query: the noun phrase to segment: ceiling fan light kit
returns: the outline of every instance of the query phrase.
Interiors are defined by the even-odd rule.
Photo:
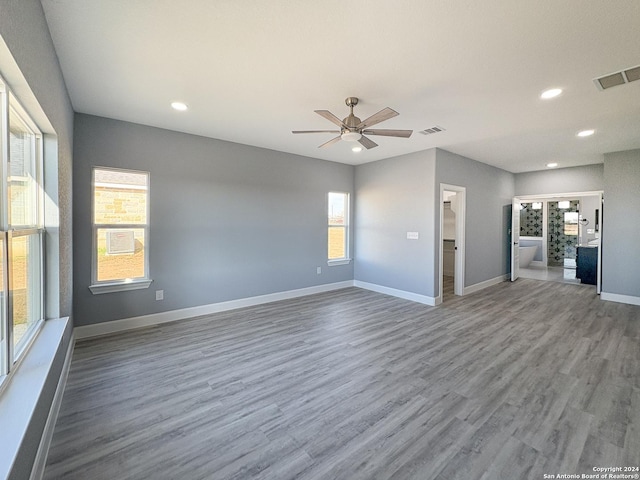
[[[399,115],[399,113],[388,107],[382,110],[362,121],[354,115],[353,109],[358,103],[358,97],[349,97],[345,100],[345,104],[350,108],[350,114],[342,120],[327,110],[315,110],[316,113],[340,127],[340,130],[315,130],[291,131],[295,134],[306,133],[333,133],[338,134],[338,136],[320,145],[319,148],[325,148],[341,140],[352,142],[356,141],[369,150],[379,145],[363,135],[374,135],[407,138],[411,136],[413,130],[371,129],[367,128]]]
[[[351,142],[360,140],[362,136],[362,134],[357,132],[358,131],[347,131],[341,134],[341,138],[342,140]]]

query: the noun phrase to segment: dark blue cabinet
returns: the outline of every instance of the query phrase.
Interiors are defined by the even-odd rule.
[[[576,262],[577,266],[576,273],[576,278],[580,279],[581,283],[595,285],[597,276],[598,247],[577,247],[577,257]]]

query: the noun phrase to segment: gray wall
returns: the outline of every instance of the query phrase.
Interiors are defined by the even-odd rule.
[[[55,295],[55,299],[47,301],[47,316],[69,316],[72,310],[72,229],[71,186],[73,130],[73,113],[41,4],[39,0],[3,0],[0,5],[0,35],[8,48],[27,84],[57,135],[57,142],[47,138],[45,149],[57,148],[58,160],[57,179],[53,169],[47,166],[47,188],[51,201],[47,215],[59,218],[59,229],[47,223],[50,230],[47,239],[49,258],[55,258],[54,264],[48,263],[46,290],[48,296]],[[71,336],[70,327],[57,349],[57,354],[38,402],[38,408],[28,427],[10,477],[18,479],[28,478],[61,371],[64,358]],[[27,90],[26,85],[13,85],[19,98]],[[55,207],[60,211],[58,215],[51,214]]]
[[[435,151],[434,149],[361,165],[357,167],[355,176],[356,208],[355,250],[356,254],[355,280],[428,296],[434,297],[434,257],[435,245],[434,226],[435,196],[434,190],[435,168]],[[419,232],[419,240],[406,240],[409,232]]]
[[[440,149],[424,151],[358,166],[356,170],[356,257],[355,280],[366,282],[436,298],[439,292],[438,266],[439,260],[439,208],[440,182],[466,187],[466,242],[465,285],[470,286],[508,273],[510,209],[514,188],[514,174]],[[419,231],[420,240],[406,240],[407,231]]]
[[[74,178],[74,312],[77,325],[84,325],[349,280],[353,280],[353,264],[327,267],[327,192],[333,190],[353,193],[353,166],[318,160],[202,137],[77,113],[75,123]],[[94,295],[88,289],[91,277],[91,176],[94,165],[150,171],[150,210],[149,271],[153,282],[150,289]],[[155,290],[164,289],[164,301],[155,301]],[[322,266],[322,275],[315,274],[317,266]]]
[[[596,222],[596,210],[600,211],[600,200],[599,196],[585,196],[580,198],[580,214],[582,219],[586,219],[589,223],[581,228],[581,233],[580,242],[585,244],[594,239],[599,238],[600,234],[599,232],[595,232]],[[593,230],[593,233],[588,233],[588,230]]]
[[[602,239],[602,277],[602,292],[640,297],[640,271],[638,259],[640,258],[640,150],[605,154],[604,175],[604,227]]]
[[[450,184],[466,188],[465,256],[465,286],[471,286],[504,275],[510,271],[508,260],[510,255],[509,248],[510,208],[514,191],[514,177],[512,173],[488,165],[441,149],[436,149],[436,166],[435,191],[436,201],[439,201],[440,183]],[[436,235],[439,235],[439,209],[436,209],[435,215],[436,219],[435,225]]]
[[[604,164],[590,165],[570,168],[552,169],[541,171],[521,173],[515,174],[515,195],[530,195],[564,193],[595,191],[599,191],[603,189],[604,182],[603,178]]]

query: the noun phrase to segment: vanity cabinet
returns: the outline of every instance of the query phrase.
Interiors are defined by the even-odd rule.
[[[580,279],[581,283],[595,285],[597,276],[598,247],[590,246],[579,246],[577,249],[577,256],[576,263],[577,267],[576,272],[576,278]]]

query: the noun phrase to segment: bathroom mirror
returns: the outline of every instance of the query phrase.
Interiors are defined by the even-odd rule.
[[[578,227],[579,217],[579,212],[564,212],[564,235],[572,235],[577,236],[579,231]]]

